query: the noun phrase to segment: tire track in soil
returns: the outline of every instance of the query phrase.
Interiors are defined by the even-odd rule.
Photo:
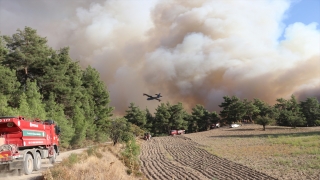
[[[181,135],[180,136],[154,137],[151,141],[147,141],[142,145],[140,159],[142,163],[141,169],[148,179],[158,179],[162,180],[173,179],[213,179],[211,178],[220,179],[240,179],[253,180],[257,179],[262,180],[273,180],[276,179],[263,173],[252,169],[240,164],[235,163],[226,159],[218,157],[209,153],[205,150],[197,147],[201,146],[190,139]]]

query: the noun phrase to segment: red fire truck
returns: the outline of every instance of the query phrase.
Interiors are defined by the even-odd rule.
[[[60,129],[53,120],[48,120],[42,121],[37,119],[31,121],[26,119],[22,117],[0,117],[0,171],[8,171],[17,169],[20,175],[24,174],[23,173],[28,175],[34,171],[40,170],[41,166],[41,159],[48,158],[51,163],[55,163],[56,157],[59,152],[59,139]]]

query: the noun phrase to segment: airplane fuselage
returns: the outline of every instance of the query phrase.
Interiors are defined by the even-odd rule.
[[[147,98],[147,100],[154,100],[159,98],[156,97],[151,97]]]
[[[154,97],[150,95],[144,93],[143,95],[146,96],[148,96],[147,100],[158,100],[159,102],[162,101],[158,98],[162,97],[159,92],[159,94],[155,94],[157,95]]]

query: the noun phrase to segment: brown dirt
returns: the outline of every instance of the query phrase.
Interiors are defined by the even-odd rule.
[[[187,134],[179,136],[155,137],[150,141],[146,141],[142,144],[140,157],[141,163],[141,169],[148,179],[161,179],[165,180],[170,179],[261,179],[316,179],[320,173],[313,171],[310,175],[305,171],[297,169],[293,166],[282,166],[276,163],[282,159],[290,156],[289,146],[279,145],[271,145],[265,142],[265,138],[259,138],[274,134],[287,134],[320,131],[320,127],[314,128],[298,128],[294,129],[285,127],[267,127],[267,131],[262,131],[262,126],[256,125],[245,125],[238,128],[221,128],[203,132]],[[297,156],[289,161],[299,164],[302,157]],[[304,161],[309,160],[305,158],[313,158],[304,156]],[[280,154],[280,158],[273,155]]]

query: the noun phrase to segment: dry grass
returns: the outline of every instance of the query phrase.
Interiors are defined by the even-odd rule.
[[[121,180],[129,180],[140,179],[133,176],[128,175],[127,172],[128,169],[118,157],[120,157],[120,153],[124,146],[120,144],[116,146],[106,145],[95,148],[90,148],[85,152],[81,154],[71,154],[68,158],[64,159],[61,163],[57,165],[43,173],[44,179],[51,180],[64,180],[66,179],[71,180],[86,180],[90,179],[101,180]]]
[[[205,145],[204,149],[213,154],[244,165],[277,178],[282,179],[320,179],[320,127],[312,128],[296,128],[296,129],[281,127],[267,127],[266,131],[262,131],[262,127],[258,125],[246,125],[239,128],[232,129],[228,128],[215,129],[210,131],[190,134],[185,135],[201,145]]]

